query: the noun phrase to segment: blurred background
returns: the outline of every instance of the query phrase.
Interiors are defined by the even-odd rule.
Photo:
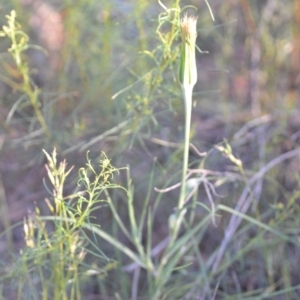
[[[242,160],[246,175],[250,177],[273,160],[299,147],[300,131],[299,71],[300,67],[300,0],[213,0],[209,1],[215,20],[213,21],[206,2],[202,0],[179,1],[162,1],[163,6],[154,0],[51,0],[0,0],[1,26],[7,22],[4,16],[15,10],[17,15],[17,21],[28,36],[30,45],[37,45],[43,49],[32,47],[22,53],[22,59],[27,63],[32,85],[38,89],[38,104],[46,125],[42,127],[27,93],[22,87],[23,77],[8,51],[12,41],[1,36],[0,76],[0,232],[20,221],[38,206],[44,215],[49,213],[44,201],[48,194],[43,148],[50,152],[55,146],[60,159],[75,167],[66,186],[66,193],[76,186],[77,170],[86,163],[86,151],[94,162],[103,150],[117,167],[130,166],[138,206],[138,196],[147,192],[152,162],[157,162],[154,186],[161,187],[171,178],[172,185],[179,181],[184,130],[184,107],[177,77],[180,37],[178,32],[170,33],[170,19],[162,19],[166,8],[174,8],[178,2],[186,12],[198,16],[198,32],[197,45],[202,52],[197,51],[198,82],[194,89],[191,141],[200,152],[209,151],[209,155],[205,160],[205,169],[222,172],[235,170],[235,166],[213,146],[227,139],[236,157]],[[293,234],[298,235],[299,221],[299,156],[292,156],[270,170],[266,178],[255,187],[261,211],[274,210],[270,220],[280,211],[282,218],[279,223],[285,230],[294,229]],[[234,208],[244,188],[231,181],[219,185],[218,192],[225,197],[214,200]],[[224,217],[217,227],[208,231],[203,253],[212,251],[223,234],[222,228],[228,223],[228,217]],[[24,245],[22,229],[14,229],[11,236],[0,239],[0,252],[7,251],[9,244],[18,249]],[[293,268],[299,262],[300,254],[296,252],[290,259],[288,275],[290,287],[300,281]],[[168,232],[158,216],[157,230],[152,238],[158,241]],[[203,160],[191,149],[190,162],[195,166]],[[255,276],[245,276],[244,286],[255,286]],[[203,187],[198,191],[204,203],[209,203]],[[110,224],[109,216],[102,216],[101,224]],[[257,266],[248,268],[248,273],[257,274]],[[175,192],[165,195],[171,202]],[[127,181],[120,175],[119,182]],[[161,216],[165,214],[162,207]]]

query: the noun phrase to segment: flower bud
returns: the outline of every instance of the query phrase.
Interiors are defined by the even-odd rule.
[[[188,17],[186,14],[181,21],[181,26],[180,24],[182,41],[181,50],[180,60],[179,79],[182,88],[193,88],[197,81],[197,69],[196,64],[195,51],[197,32],[196,26],[197,22],[197,18],[192,16]]]

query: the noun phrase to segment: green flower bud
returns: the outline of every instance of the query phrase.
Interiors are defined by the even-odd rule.
[[[182,88],[192,88],[196,84],[197,80],[197,71],[195,53],[195,46],[197,34],[196,23],[197,25],[197,18],[192,16],[188,17],[186,14],[181,21],[181,34],[182,40],[180,60],[179,79]]]

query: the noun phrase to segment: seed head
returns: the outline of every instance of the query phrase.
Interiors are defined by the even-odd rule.
[[[181,28],[182,40],[189,39],[193,39],[195,43],[195,41],[197,36],[197,31],[196,26],[197,22],[197,18],[193,16],[188,17],[186,13],[181,21]]]

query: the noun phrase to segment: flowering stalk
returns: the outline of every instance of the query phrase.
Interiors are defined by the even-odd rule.
[[[181,22],[181,35],[182,39],[179,74],[179,80],[181,87],[185,104],[185,131],[184,152],[182,172],[181,187],[178,203],[177,210],[174,214],[169,217],[169,226],[171,230],[171,238],[167,250],[171,248],[175,241],[187,210],[184,206],[186,194],[186,175],[188,166],[189,152],[189,142],[191,122],[192,100],[192,96],[193,88],[197,81],[197,73],[195,53],[195,46],[197,34],[196,26],[197,20],[195,17],[185,15]]]
[[[180,61],[179,78],[185,104],[185,130],[184,153],[182,175],[180,197],[179,196],[178,208],[179,210],[183,208],[185,199],[186,189],[186,176],[188,164],[189,152],[189,142],[191,122],[192,100],[192,94],[194,86],[197,81],[197,71],[195,53],[196,42],[197,32],[196,28],[197,18],[192,16],[188,17],[186,14],[181,21],[181,34],[182,40]]]

